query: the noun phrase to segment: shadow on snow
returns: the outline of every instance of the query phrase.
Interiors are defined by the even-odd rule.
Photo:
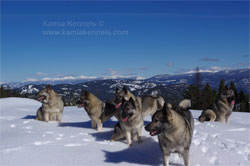
[[[105,154],[106,160],[105,158],[105,162],[110,163],[120,163],[125,162],[134,164],[151,165],[160,165],[162,164],[160,147],[159,146],[158,142],[154,141],[151,137],[145,138],[144,136],[142,140],[143,142],[139,144],[136,142],[134,142],[132,146],[120,151],[110,152],[106,150],[102,150]]]

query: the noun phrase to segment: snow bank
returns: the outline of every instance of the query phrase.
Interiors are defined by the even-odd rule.
[[[0,164],[6,166],[32,166],[51,165],[55,166],[84,165],[156,165],[161,165],[162,163],[160,148],[156,137],[150,137],[148,133],[143,129],[143,135],[141,144],[134,143],[132,147],[128,147],[125,141],[119,142],[112,142],[108,141],[112,135],[113,127],[116,123],[115,119],[106,122],[102,132],[97,132],[91,128],[91,124],[89,118],[84,110],[73,107],[66,107],[63,116],[63,121],[59,126],[57,122],[46,123],[34,120],[36,111],[42,104],[32,99],[14,98],[0,99]],[[229,124],[217,123],[200,123],[195,119],[200,115],[201,111],[192,111],[195,121],[195,125],[193,141],[191,147],[190,166],[200,166],[217,165],[221,166],[236,165],[250,165],[250,114],[244,113],[233,113]],[[179,158],[177,154],[172,154],[170,161],[170,165],[183,165],[183,161]],[[146,117],[145,125],[150,121],[150,117]]]

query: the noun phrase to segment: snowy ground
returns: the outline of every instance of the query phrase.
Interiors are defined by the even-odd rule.
[[[66,107],[63,116],[63,121],[60,126],[55,122],[46,123],[34,120],[37,108],[42,104],[34,100],[17,98],[0,99],[0,166],[32,166],[51,165],[55,166],[86,165],[157,165],[161,165],[161,154],[157,139],[157,137],[150,137],[148,133],[143,129],[143,142],[140,144],[135,143],[132,147],[128,147],[124,142],[112,142],[108,141],[112,135],[115,119],[111,120],[104,124],[104,128],[102,132],[97,132],[91,128],[91,124],[87,115],[83,109],[78,109],[75,107]],[[190,166],[200,166],[217,165],[224,166],[245,165],[250,165],[250,114],[246,113],[232,113],[230,124],[216,123],[200,123],[195,119],[200,115],[200,111],[192,111],[195,121],[195,127],[193,141],[191,147]],[[183,161],[179,158],[177,154],[172,154],[170,161],[170,165],[175,166],[183,165]],[[147,117],[145,124],[149,122],[151,118]]]

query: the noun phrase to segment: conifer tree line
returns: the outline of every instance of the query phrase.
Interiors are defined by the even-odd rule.
[[[192,109],[201,110],[203,110],[210,106],[216,99],[218,95],[222,93],[225,88],[229,88],[233,90],[235,95],[235,106],[234,111],[241,112],[250,112],[249,107],[250,95],[245,93],[241,90],[238,92],[235,85],[233,81],[231,81],[229,87],[226,83],[224,79],[221,79],[218,89],[214,88],[213,90],[209,84],[210,83],[206,83],[203,87],[202,83],[201,72],[200,74],[199,69],[197,66],[196,71],[195,75],[194,73],[193,83],[186,90],[184,96],[184,98],[190,99],[192,102]]]
[[[0,88],[0,98],[11,97],[26,97],[26,96],[21,94],[17,91],[10,88],[11,87],[4,88],[2,85]]]
[[[221,80],[218,89],[214,88],[214,90],[207,82],[204,86],[202,83],[202,76],[200,72],[198,66],[196,69],[196,73],[194,74],[193,83],[189,85],[184,94],[183,93],[184,98],[190,99],[192,102],[192,109],[201,110],[203,110],[210,106],[214,101],[215,103],[216,98],[223,90],[223,89],[227,87],[232,89],[234,91],[235,95],[235,106],[234,111],[243,112],[250,112],[249,108],[250,94],[246,94],[241,90],[238,92],[235,85],[233,81],[231,81],[229,85],[226,85],[226,83],[224,79]],[[29,96],[24,94],[20,94],[17,90],[14,90],[9,87],[6,88],[2,86],[0,88],[0,98],[11,97],[27,97],[35,99],[35,97],[33,96]],[[65,106],[72,106],[76,105],[77,100],[78,96],[77,95],[76,97],[74,93],[71,93],[68,99],[64,98],[63,97]],[[171,103],[175,105],[177,104],[175,103]]]

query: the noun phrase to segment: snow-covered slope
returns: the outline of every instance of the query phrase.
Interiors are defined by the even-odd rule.
[[[63,116],[63,121],[60,126],[55,122],[46,123],[34,120],[36,111],[42,104],[34,100],[18,98],[8,98],[0,100],[0,165],[5,166],[32,166],[51,165],[55,166],[88,165],[160,165],[162,165],[160,148],[156,137],[150,137],[148,133],[143,129],[143,142],[140,144],[134,143],[132,147],[128,147],[124,142],[112,142],[108,141],[112,135],[113,127],[116,122],[114,119],[105,123],[102,132],[97,132],[90,128],[91,124],[87,115],[83,109],[78,109],[75,107],[66,107]],[[190,166],[199,166],[218,165],[222,166],[245,165],[250,165],[250,114],[244,113],[233,113],[229,124],[217,123],[199,123],[196,119],[199,115],[201,111],[192,111],[195,121],[195,127],[193,141],[191,147]],[[177,154],[172,154],[170,161],[170,165],[183,165],[183,161],[179,158]],[[145,125],[150,121],[150,117],[146,117]]]

